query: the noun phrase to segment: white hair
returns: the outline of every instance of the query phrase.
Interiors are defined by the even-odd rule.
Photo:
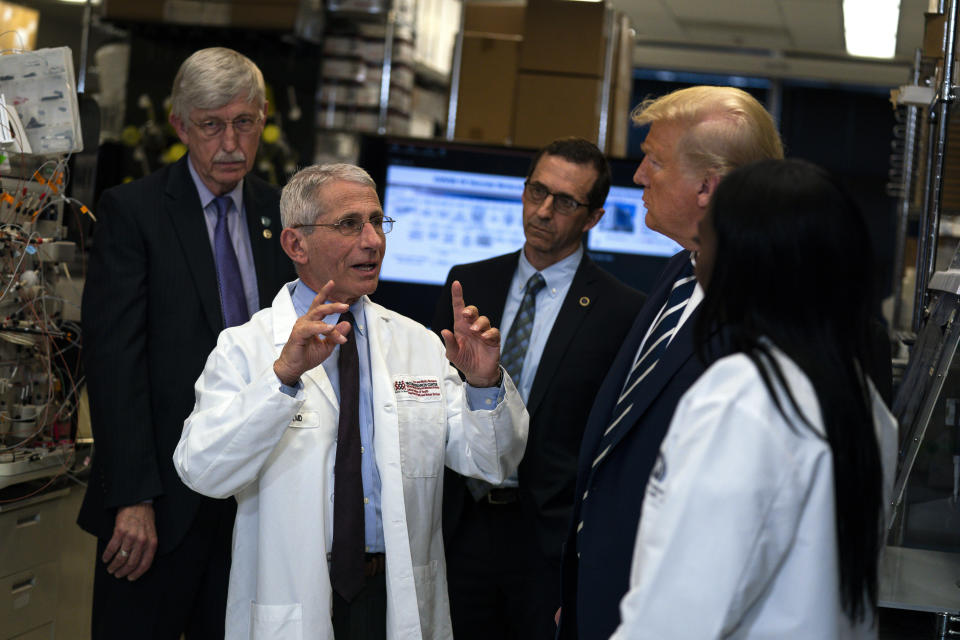
[[[355,165],[336,163],[335,164],[313,165],[302,169],[295,174],[282,190],[280,202],[281,219],[284,228],[310,224],[323,215],[325,204],[320,196],[320,192],[323,187],[334,182],[343,181],[356,183],[376,189],[376,184],[366,171]]]
[[[186,124],[192,109],[215,109],[225,106],[239,97],[244,97],[246,101],[255,104],[261,111],[265,103],[265,87],[262,72],[249,58],[231,49],[220,47],[200,49],[187,58],[180,67],[174,80],[172,92],[172,113]]]

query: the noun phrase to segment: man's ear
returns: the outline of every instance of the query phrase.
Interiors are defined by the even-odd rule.
[[[581,232],[584,233],[593,228],[601,219],[605,211],[602,207],[594,210],[589,213]]]
[[[722,176],[716,173],[709,173],[703,177],[698,190],[697,197],[697,203],[700,208],[706,209],[718,185],[722,178]]]
[[[304,236],[300,230],[287,227],[282,230],[280,236],[280,244],[284,251],[295,264],[306,264],[308,261],[308,254],[304,242]]]
[[[179,138],[183,144],[188,145],[188,140],[186,124],[185,122],[171,111],[171,112],[168,118],[170,123],[173,127]]]

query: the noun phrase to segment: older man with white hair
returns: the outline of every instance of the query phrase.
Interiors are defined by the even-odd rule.
[[[171,457],[194,400],[192,385],[223,328],[246,322],[294,273],[280,246],[279,191],[249,174],[255,159],[266,111],[263,75],[252,61],[231,49],[211,48],[195,52],[182,65],[174,81],[170,121],[189,151],[181,160],[142,179],[104,191],[98,207],[98,220],[82,304],[85,368],[96,447],[91,478],[77,522],[98,538],[92,626],[92,638],[222,638],[235,502],[206,498],[186,488],[175,472]]]
[[[372,179],[359,167],[339,164],[308,167],[296,174],[284,188],[281,200],[283,249],[295,264],[299,279],[281,288],[270,308],[257,313],[247,324],[224,331],[196,385],[196,403],[173,459],[187,486],[215,498],[237,497],[238,506],[226,627],[229,638],[295,638],[307,640],[445,639],[452,638],[441,530],[441,508],[444,464],[462,474],[496,484],[515,471],[527,440],[528,416],[515,385],[499,365],[500,334],[474,306],[466,306],[460,283],[452,283],[453,330],[443,330],[443,342],[419,323],[372,302],[392,221],[385,218]]]

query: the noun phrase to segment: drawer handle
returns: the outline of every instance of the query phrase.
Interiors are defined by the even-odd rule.
[[[40,516],[39,512],[38,512],[31,515],[17,519],[16,523],[16,527],[19,528],[30,526],[38,524],[40,520]]]
[[[16,595],[22,593],[31,589],[36,585],[36,577],[31,577],[27,579],[17,583],[13,584],[11,588],[11,594]]]

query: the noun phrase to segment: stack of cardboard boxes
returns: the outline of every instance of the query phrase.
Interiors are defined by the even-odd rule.
[[[608,9],[603,2],[575,2],[567,0],[531,0],[525,5],[479,2],[465,3],[464,37],[456,127],[456,138],[538,148],[557,137],[574,135],[597,141],[600,133],[606,55],[608,44]],[[605,152],[624,156],[630,95],[632,39],[626,17],[616,16],[616,26],[612,66]]]

